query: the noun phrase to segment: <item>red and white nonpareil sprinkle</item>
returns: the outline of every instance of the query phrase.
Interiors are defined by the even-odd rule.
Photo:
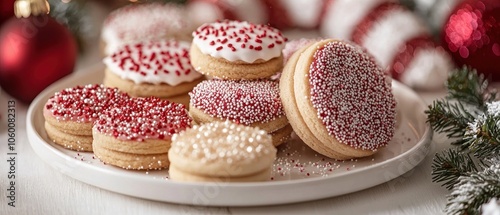
[[[192,119],[189,117],[184,105],[171,102],[152,97],[146,98],[132,98],[122,102],[116,107],[104,111],[94,123],[94,129],[106,135],[112,136],[120,140],[124,140],[143,141],[147,139],[164,139],[169,140],[173,134],[177,133],[191,127]]]
[[[203,111],[210,116],[222,119],[227,119],[240,124],[249,125],[256,122],[266,123],[284,115],[283,108],[279,94],[278,83],[271,81],[264,80],[260,81],[247,81],[243,80],[239,81],[219,80],[206,80],[197,85],[190,94],[190,102],[192,106]]]
[[[354,148],[369,150],[375,150],[385,145],[392,139],[395,129],[395,115],[396,102],[391,90],[391,86],[386,81],[381,69],[370,57],[357,47],[339,41],[329,43],[318,49],[314,55],[314,59],[310,67],[309,78],[311,102],[317,111],[317,117],[322,121],[330,135],[334,136],[337,140]]]
[[[224,20],[219,22],[205,24],[199,27],[193,34],[193,43],[197,45],[201,52],[217,58],[223,58],[230,61],[235,61],[240,60],[248,63],[252,63],[259,59],[266,61],[279,56],[287,40],[280,31],[267,25],[255,24],[239,21]]]
[[[58,120],[65,121],[73,121],[83,123],[92,122],[97,119],[102,111],[108,108],[113,107],[116,103],[120,103],[129,99],[128,95],[119,91],[114,88],[109,88],[102,85],[96,85],[98,84],[90,85],[78,86],[71,88],[67,88],[56,93],[49,99],[45,105],[44,111],[47,111]]]

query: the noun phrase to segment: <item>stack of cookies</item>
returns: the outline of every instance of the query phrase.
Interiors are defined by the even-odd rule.
[[[169,161],[167,155],[171,142],[171,137],[175,134],[190,128],[192,124],[192,119],[183,105],[153,97],[143,98],[137,98],[131,97],[115,88],[109,88],[102,85],[89,85],[67,88],[55,93],[46,103],[43,110],[43,115],[45,119],[45,129],[48,137],[55,143],[68,149],[77,151],[94,152],[95,156],[105,163],[127,169],[143,170],[160,169],[169,167]]]
[[[273,145],[277,146],[288,140],[292,131],[284,112],[279,93],[278,83],[267,79],[282,70],[283,63],[282,50],[287,40],[280,31],[267,25],[258,25],[246,22],[225,20],[219,22],[205,24],[199,27],[193,34],[194,39],[190,50],[191,63],[196,71],[213,78],[202,82],[190,92],[190,113],[196,123],[203,123],[229,120],[238,124],[261,128],[272,136]]]
[[[349,42],[332,39],[326,39],[306,44],[292,55],[286,64],[280,79],[280,91],[285,111],[296,134],[309,146],[317,152],[331,158],[342,160],[373,155],[381,148],[387,145],[394,135],[396,116],[396,103],[391,86],[386,77],[383,70],[378,66],[373,57],[366,53],[362,48]]]

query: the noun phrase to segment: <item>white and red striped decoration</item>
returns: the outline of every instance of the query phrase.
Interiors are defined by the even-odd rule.
[[[384,68],[396,79],[412,87],[427,89],[435,89],[444,86],[448,71],[452,68],[451,59],[445,51],[434,43],[431,37],[427,26],[413,13],[395,1],[391,0],[330,0],[324,16],[320,29],[325,36],[351,40],[359,44],[375,57],[379,64]]]

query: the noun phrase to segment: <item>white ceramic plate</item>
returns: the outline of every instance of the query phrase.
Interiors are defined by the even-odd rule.
[[[241,183],[184,183],[168,180],[168,170],[154,171],[130,171],[103,164],[90,153],[83,153],[67,150],[52,143],[44,131],[42,108],[47,99],[55,92],[64,88],[93,83],[101,83],[104,66],[98,65],[93,68],[70,76],[54,84],[39,95],[32,103],[29,109],[27,119],[27,130],[30,143],[36,153],[46,162],[61,172],[80,181],[108,190],[127,195],[153,200],[184,204],[218,206],[249,206],[281,204],[312,200],[336,196],[362,190],[386,182],[403,174],[414,167],[423,160],[429,151],[430,141],[432,134],[430,127],[426,123],[426,117],[424,113],[426,106],[416,93],[410,89],[397,82],[393,82],[393,90],[397,100],[398,118],[398,126],[394,138],[387,147],[380,150],[376,155],[366,158],[348,161],[336,161],[317,154],[295,137],[288,143],[280,147],[278,157],[274,165],[272,180],[265,182]]]

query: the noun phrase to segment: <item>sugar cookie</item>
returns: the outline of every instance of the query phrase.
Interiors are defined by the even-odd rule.
[[[272,144],[272,138],[263,130],[256,128],[235,124],[229,121],[223,122],[216,122],[200,125],[196,125],[189,129],[176,135],[172,139],[172,146],[168,153],[168,156],[171,163],[169,170],[171,180],[188,181],[229,182],[263,181],[270,180],[271,167],[276,157],[277,150]]]
[[[171,136],[190,127],[192,121],[183,105],[152,97],[146,98],[133,98],[127,101],[120,103],[118,107],[111,108],[103,112],[95,122],[92,130],[93,134],[93,149],[96,156],[103,162],[127,169],[159,169],[168,167],[169,163],[167,156],[171,141]]]

